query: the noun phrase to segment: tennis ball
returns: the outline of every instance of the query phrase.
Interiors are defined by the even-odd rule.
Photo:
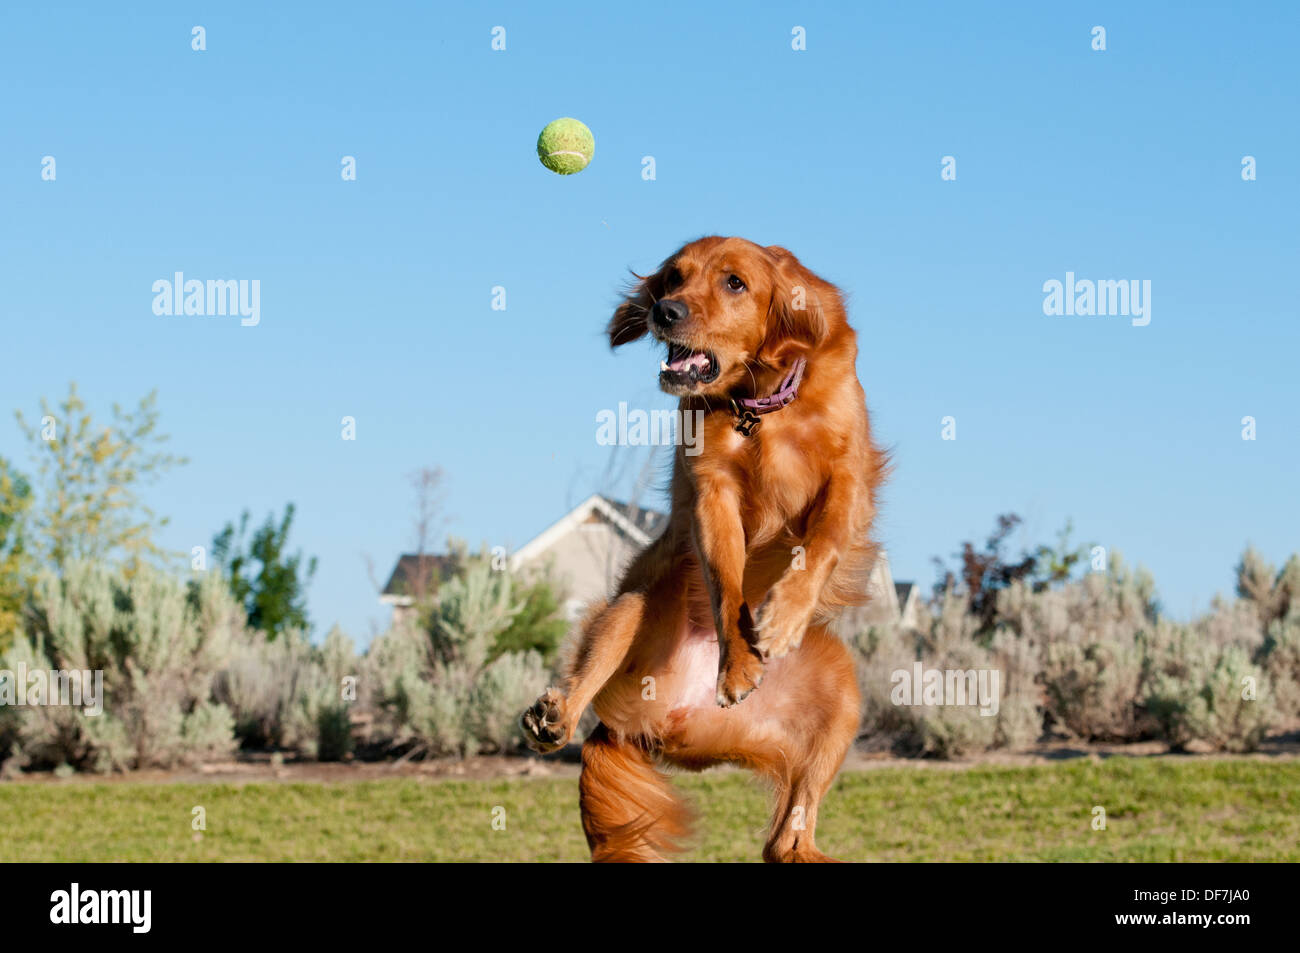
[[[578,120],[566,117],[554,120],[544,128],[538,138],[537,149],[539,160],[550,170],[562,175],[574,174],[583,170],[594,156],[594,138],[588,127]]]

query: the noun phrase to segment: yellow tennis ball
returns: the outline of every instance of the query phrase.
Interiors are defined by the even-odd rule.
[[[578,120],[566,117],[554,120],[544,128],[538,138],[537,145],[538,156],[543,165],[552,171],[562,175],[574,174],[586,168],[594,155],[594,138],[589,128]]]

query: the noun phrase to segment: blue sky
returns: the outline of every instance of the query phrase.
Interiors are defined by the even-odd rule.
[[[898,579],[932,580],[930,557],[985,535],[1000,511],[1024,515],[1026,544],[1051,537],[1062,523],[1152,569],[1168,611],[1186,617],[1231,588],[1231,567],[1248,541],[1277,562],[1300,547],[1297,276],[1300,194],[1300,11],[1294,4],[728,4],[137,4],[128,18],[98,4],[7,5],[0,14],[0,350],[0,454],[27,463],[10,411],[63,395],[71,379],[97,410],[159,388],[164,428],[192,462],[149,490],[149,502],[172,518],[162,542],[188,552],[247,507],[257,519],[294,501],[297,543],[321,560],[309,603],[320,632],[336,621],[363,643],[386,619],[364,569],[367,553],[383,576],[410,539],[411,470],[444,466],[450,533],[516,548],[592,491],[626,492],[636,453],[597,445],[595,417],[602,408],[671,406],[655,385],[659,353],[642,344],[611,355],[600,333],[630,268],[648,269],[688,238],[718,232],[786,246],[848,293],[873,426],[896,460],[878,526]],[[179,270],[189,277],[260,279],[262,321],[154,315],[152,283]],[[1152,319],[1044,316],[1042,284],[1069,271],[1081,278],[1151,280]],[[581,175],[557,177],[535,159],[538,130],[558,116],[578,116],[596,135],[596,159]],[[1257,157],[1258,180],[1241,180],[1244,155]],[[341,440],[341,417],[357,419],[357,440]],[[1240,439],[1244,415],[1257,418],[1258,439]],[[944,155],[956,157],[957,180],[940,180]],[[957,441],[939,438],[946,415],[957,418]],[[191,50],[192,26],[206,28],[206,51]],[[357,181],[340,178],[345,155],[356,156]],[[807,50],[791,50],[793,26],[806,28]],[[1106,27],[1107,50],[1091,49],[1093,26]],[[496,285],[507,288],[507,310],[490,309]],[[490,49],[496,25],[506,27],[506,51]],[[56,158],[56,181],[40,178],[45,155]],[[657,180],[640,177],[645,155],[655,157]]]

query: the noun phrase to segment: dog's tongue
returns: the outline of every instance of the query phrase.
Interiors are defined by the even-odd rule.
[[[675,358],[667,362],[668,368],[675,372],[684,372],[693,367],[700,371],[706,371],[709,366],[709,357],[703,352],[691,352]]]

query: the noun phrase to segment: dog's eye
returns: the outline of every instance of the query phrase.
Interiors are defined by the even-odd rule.
[[[665,274],[664,284],[665,290],[672,290],[680,286],[683,280],[681,273],[678,269],[673,268]]]
[[[734,292],[739,292],[745,289],[745,283],[737,276],[733,274],[728,277],[727,282],[727,287]]]

